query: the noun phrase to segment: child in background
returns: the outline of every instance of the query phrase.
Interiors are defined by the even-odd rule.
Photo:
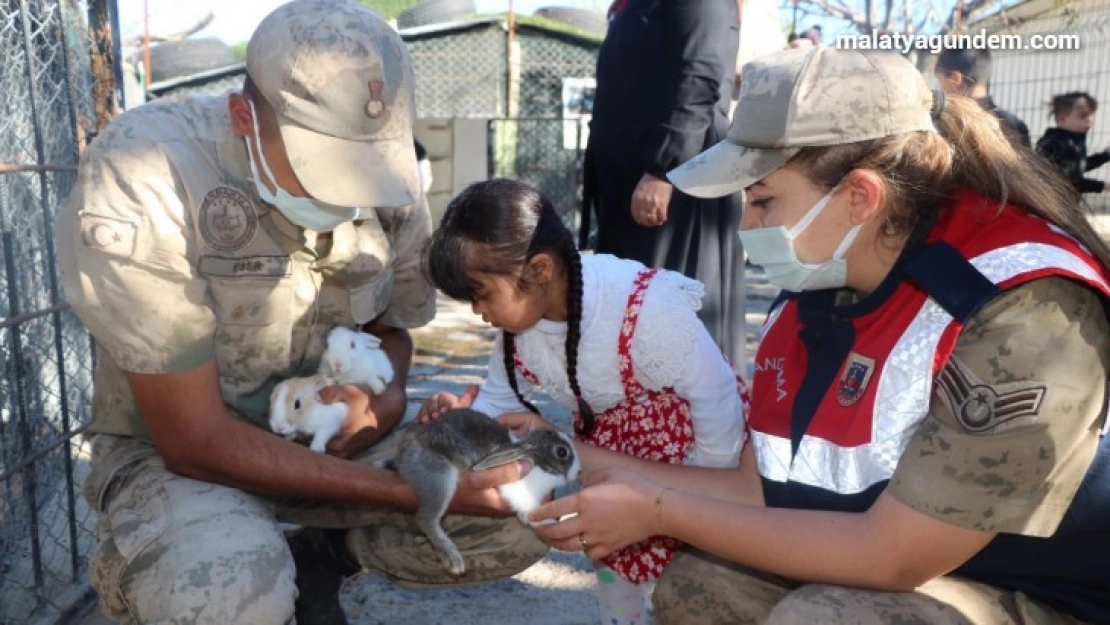
[[[1088,172],[1110,161],[1110,149],[1088,155],[1086,141],[1098,106],[1096,99],[1086,92],[1075,91],[1054,96],[1050,104],[1050,114],[1055,119],[1056,127],[1047,129],[1037,144],[1037,151],[1053,162],[1080,193],[1099,193],[1106,190],[1106,182],[1083,176]]]
[[[681,463],[719,467],[736,466],[746,435],[747,391],[696,315],[703,293],[703,285],[676,272],[649,269],[639,263],[607,255],[583,256],[549,200],[527,184],[509,180],[492,180],[471,185],[450,203],[426,253],[429,279],[450,298],[471,302],[475,312],[501,331],[495,341],[486,378],[475,396],[439,393],[426,400],[418,419],[428,420],[455,406],[467,405],[491,415],[538,410],[525,396],[540,390],[575,411],[574,432],[584,472],[607,466],[622,465],[648,470],[656,463]],[[679,544],[656,536],[596,562],[602,623],[644,623],[644,583],[657,578]],[[578,539],[587,548],[587,536]]]
[[[433,181],[433,175],[431,163],[425,146],[419,141],[414,139],[414,146],[418,165],[420,182],[422,190],[426,194],[430,191]]]

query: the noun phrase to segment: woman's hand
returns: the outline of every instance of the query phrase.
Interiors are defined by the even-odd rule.
[[[450,410],[457,408],[467,408],[471,406],[480,389],[477,385],[471,385],[460,397],[447,392],[442,392],[434,394],[425,401],[416,415],[417,422],[426,423],[437,419]]]
[[[668,219],[669,204],[673,193],[673,186],[667,181],[648,174],[644,174],[634,190],[631,201],[631,213],[635,222],[644,227],[658,227],[663,225]]]
[[[542,505],[530,514],[532,522],[550,522],[535,529],[537,536],[550,546],[566,551],[583,551],[594,560],[607,556],[612,552],[660,533],[660,518],[656,499],[667,490],[637,472],[625,468],[609,467],[591,473],[585,477],[583,491]]]

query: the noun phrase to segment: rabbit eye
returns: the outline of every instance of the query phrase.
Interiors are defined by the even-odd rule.
[[[559,459],[566,459],[570,457],[570,450],[565,446],[559,446],[557,450],[556,454]]]
[[[294,407],[296,410],[300,410],[301,406],[301,401],[298,399],[294,401]]]

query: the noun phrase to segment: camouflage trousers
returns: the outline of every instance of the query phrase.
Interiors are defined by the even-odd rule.
[[[364,570],[375,572],[405,587],[444,587],[474,584],[517,574],[543,557],[548,549],[528,528],[516,520],[447,515],[442,523],[464,556],[468,570],[461,576],[450,575],[437,550],[430,545],[409,514],[373,507],[360,508],[275,500],[235,489],[185,478],[168,471],[153,446],[138,439],[101,435],[94,438],[91,471],[84,484],[84,496],[98,512],[98,544],[90,559],[90,580],[98,595],[103,613],[124,623],[226,624],[277,625],[294,622],[295,566],[280,523],[294,523],[313,527],[352,528],[347,537],[348,549]],[[394,455],[397,437],[391,435],[358,462],[371,462]]]
[[[853,625],[936,625],[1083,625],[1080,621],[1032,599],[1020,592],[1014,592],[955,577],[944,577],[933,580],[910,592],[887,592],[820,584],[801,584],[746,568],[697,552],[684,552],[675,557],[658,581],[653,597],[656,622],[660,625],[691,624],[703,625],[722,624],[812,625],[822,623]]]

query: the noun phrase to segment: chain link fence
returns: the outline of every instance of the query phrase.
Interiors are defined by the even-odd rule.
[[[1110,104],[1110,0],[1085,0],[1081,2],[1028,2],[972,25],[970,29],[973,34],[981,28],[990,33],[1021,36],[1026,47],[1022,49],[992,50],[991,95],[1001,107],[1011,111],[1027,123],[1034,144],[1054,122],[1049,113],[1048,104],[1053,95],[1073,91],[1087,91],[1105,106]],[[1090,153],[1110,148],[1110,124],[1095,122],[1086,142]],[[1084,198],[1095,213],[1104,217],[1110,215],[1110,196],[1106,194],[1086,194]],[[1044,40],[1062,43],[1064,37],[1073,37],[1078,49],[1032,49],[1033,37],[1038,35]],[[1089,172],[1090,177],[1110,181],[1110,166]]]
[[[77,318],[63,305],[52,240],[55,213],[74,182],[79,149],[100,117],[94,109],[93,57],[88,18],[92,14],[99,24],[107,13],[107,0],[94,0],[92,8],[77,0],[10,0],[0,6],[0,166],[0,530],[0,624],[67,622],[67,615],[89,595],[85,574],[86,558],[93,545],[95,517],[80,497],[79,486],[86,470],[87,448],[78,435],[89,420],[93,354],[90,338]]]
[[[552,201],[564,222],[573,232],[577,232],[580,213],[582,171],[587,125],[585,121],[544,118],[514,118],[489,121],[490,176],[494,177],[518,179],[537,188]]]
[[[417,80],[417,112],[419,118],[488,118],[489,176],[517,178],[536,186],[551,199],[570,228],[576,226],[580,196],[582,161],[588,130],[588,115],[592,106],[592,84],[601,36],[543,18],[518,18],[510,28],[504,16],[489,16],[466,23],[414,29],[402,32],[414,61]]]
[[[425,119],[474,118],[496,118],[506,115],[505,93],[507,58],[506,32],[497,20],[485,19],[469,23],[416,29],[401,32],[412,58],[417,82],[416,89],[417,117]]]

